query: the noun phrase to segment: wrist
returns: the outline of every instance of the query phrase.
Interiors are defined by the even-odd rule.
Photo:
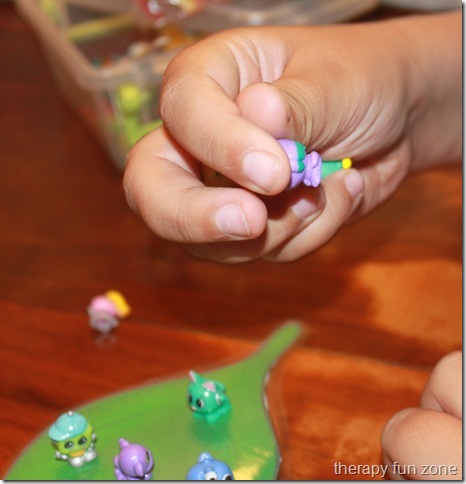
[[[412,157],[412,169],[417,170],[442,165],[460,160],[462,155],[462,35],[461,12],[445,14],[420,16],[415,18],[399,20],[400,30],[405,47],[402,52],[405,68],[404,80],[408,104],[408,133]]]

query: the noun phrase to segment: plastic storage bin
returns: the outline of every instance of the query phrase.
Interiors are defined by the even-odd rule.
[[[207,3],[204,9],[198,13],[181,20],[180,24],[185,28],[198,30],[204,33],[211,33],[218,30],[240,26],[254,26],[287,24],[300,25],[323,24],[342,22],[358,17],[376,8],[379,4],[379,0],[236,0],[225,3]]]
[[[451,10],[461,8],[463,2],[460,0],[380,0],[381,5],[402,9],[410,9],[424,11],[434,11]]]
[[[51,0],[16,0],[20,12],[29,22],[40,38],[54,76],[61,90],[72,105],[94,132],[101,138],[117,167],[124,168],[127,152],[137,139],[160,124],[159,116],[158,97],[162,75],[168,63],[180,48],[192,42],[193,38],[171,28],[162,30],[141,28],[134,16],[128,13],[107,13],[101,9],[93,9],[70,2]]]
[[[116,166],[123,169],[129,148],[143,135],[160,124],[158,99],[161,80],[168,63],[178,51],[204,34],[230,27],[249,25],[330,23],[351,19],[376,7],[379,0],[223,0],[224,3],[206,3],[202,11],[161,28],[155,28],[148,18],[142,19],[140,13],[136,14],[134,0],[16,0],[19,11],[31,25],[41,40],[52,71],[61,90],[83,119],[103,141]]]

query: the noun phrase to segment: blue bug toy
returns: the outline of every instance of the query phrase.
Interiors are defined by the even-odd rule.
[[[186,477],[186,480],[235,480],[232,471],[229,466],[222,461],[214,459],[208,452],[205,452],[200,454],[198,461],[189,471]]]

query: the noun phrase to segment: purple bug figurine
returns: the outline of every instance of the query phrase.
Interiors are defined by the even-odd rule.
[[[284,139],[279,139],[278,141],[285,151],[289,159],[291,168],[291,179],[287,189],[292,189],[298,186],[302,183],[307,186],[318,187],[320,184],[322,176],[322,158],[316,151],[306,154],[304,145],[295,141]]]
[[[134,443],[130,443],[126,440],[122,438],[119,440],[120,450],[119,454],[114,457],[114,473],[118,481],[119,480],[148,480],[151,478],[154,465],[152,453],[142,445]]]
[[[314,150],[307,154],[306,147],[299,142],[287,139],[278,139],[279,144],[281,145],[287,156],[290,164],[291,174],[287,189],[291,190],[303,184],[309,187],[317,188],[323,179],[328,176],[337,171],[351,168],[352,164],[351,158],[346,157],[342,159],[330,160],[323,160],[320,154]],[[239,186],[219,173],[204,166],[203,171],[204,182],[207,186],[222,187],[232,187]]]

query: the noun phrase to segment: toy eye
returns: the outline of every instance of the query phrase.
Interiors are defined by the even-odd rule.
[[[188,403],[191,404],[192,404],[193,400],[193,398],[191,394],[189,392],[187,398],[188,399]]]
[[[232,480],[232,476],[228,474],[227,474],[223,476],[222,480]]]
[[[147,450],[146,453],[146,461],[149,463],[151,459],[150,458],[150,454]]]
[[[78,440],[78,444],[81,445],[85,444],[87,442],[87,438],[85,437],[83,437]]]
[[[65,443],[64,446],[66,449],[70,449],[74,447],[74,442],[70,441],[69,441]]]
[[[198,398],[196,401],[196,405],[200,408],[203,408],[204,406],[204,401],[202,399]]]
[[[206,473],[205,476],[204,480],[217,480],[217,475],[215,471],[210,471]]]

